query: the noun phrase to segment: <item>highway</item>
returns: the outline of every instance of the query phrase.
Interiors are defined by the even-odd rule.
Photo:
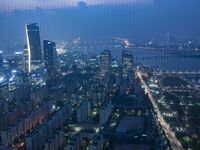
[[[166,122],[161,114],[161,113],[155,101],[155,100],[152,95],[149,88],[143,79],[140,71],[136,71],[136,76],[140,81],[143,86],[144,86],[145,92],[148,96],[150,101],[151,101],[153,108],[156,114],[157,121],[159,121],[159,123],[160,123],[162,127],[165,132],[166,136],[169,140],[172,148],[174,150],[183,150],[183,148],[180,142],[179,141],[176,137],[174,132],[173,131],[170,127],[168,123]]]

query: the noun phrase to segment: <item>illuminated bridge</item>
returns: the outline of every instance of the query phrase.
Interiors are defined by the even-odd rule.
[[[187,61],[189,57],[185,57],[174,55],[157,55],[155,56],[138,56],[134,57],[134,61],[138,63],[153,62],[165,62],[174,61],[178,61],[176,62],[180,61],[181,58],[183,61]],[[176,58],[179,57],[179,59]]]
[[[156,71],[158,72],[154,71],[153,74],[158,75],[170,74],[173,75],[200,75],[200,70],[198,71],[164,71],[160,70],[162,71]]]
[[[179,76],[180,77],[181,76],[182,77],[196,79],[194,78],[199,79],[200,79],[200,71],[164,71],[160,70],[162,71],[154,71],[153,74],[154,75],[160,76],[165,75],[170,75]]]
[[[193,58],[200,59],[200,52],[192,51],[168,51],[164,53],[159,55],[143,56],[135,56],[134,59],[136,62],[151,62],[158,61],[156,62],[172,61],[178,61],[180,59],[186,60]],[[178,59],[176,58],[180,58]]]

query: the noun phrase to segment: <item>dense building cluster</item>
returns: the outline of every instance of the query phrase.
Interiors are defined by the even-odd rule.
[[[14,57],[3,58],[0,52],[0,67],[1,71],[0,78],[0,133],[1,140],[0,145],[0,149],[38,150],[42,149],[49,150],[70,150],[89,149],[93,150],[112,149],[117,149],[125,147],[142,147],[145,149],[156,149],[160,150],[171,147],[164,132],[156,118],[156,116],[148,96],[139,78],[135,74],[138,70],[134,61],[132,52],[128,49],[122,50],[121,57],[113,57],[110,50],[103,50],[99,55],[77,52],[66,48],[65,52],[58,55],[55,42],[48,40],[44,40],[43,47],[40,42],[39,26],[36,24],[27,24],[26,29],[27,42],[23,52],[17,52]]]

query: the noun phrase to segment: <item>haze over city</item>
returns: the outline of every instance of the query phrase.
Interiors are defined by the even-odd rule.
[[[72,0],[67,1],[61,0],[35,0],[29,1],[21,0],[13,2],[8,0],[1,0],[0,13],[0,20],[1,24],[0,33],[1,31],[0,40],[2,49],[9,49],[10,44],[13,43],[24,45],[25,39],[24,25],[28,22],[36,22],[40,25],[41,31],[41,36],[44,38],[48,37],[53,40],[70,40],[74,38],[80,37],[83,39],[93,37],[101,37],[116,36],[126,38],[132,38],[140,40],[148,40],[156,36],[160,36],[169,33],[174,35],[194,37],[199,37],[200,15],[199,7],[200,3],[198,0],[122,0],[111,0],[107,1],[103,0],[88,0],[84,1]]]
[[[198,150],[200,146],[200,17],[200,0],[0,0],[0,150]]]

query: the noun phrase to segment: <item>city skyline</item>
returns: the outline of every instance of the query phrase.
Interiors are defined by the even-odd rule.
[[[200,146],[200,20],[200,9],[198,8],[200,1],[196,0],[86,0],[15,0],[0,0],[0,122],[0,150],[140,150],[198,150]]]
[[[188,1],[186,0],[176,0],[174,1],[158,0],[152,2],[136,4],[130,1],[124,2],[127,4],[117,4],[118,1],[112,3],[112,5],[105,4],[101,5],[84,5],[84,3],[76,7],[56,8],[51,8],[51,9],[39,7],[25,10],[21,9],[14,10],[10,12],[1,11],[0,14],[1,26],[0,31],[2,34],[0,35],[1,49],[6,49],[12,52],[19,45],[22,47],[25,43],[25,37],[24,24],[37,22],[41,29],[41,34],[42,38],[47,39],[47,38],[53,41],[68,41],[78,37],[82,39],[116,36],[125,38],[129,38],[145,40],[151,39],[153,37],[164,35],[168,33],[179,36],[186,36],[194,38],[199,38],[199,30],[200,22],[198,18],[200,13],[198,7],[200,2],[195,0]],[[11,44],[15,43],[16,47],[11,49]],[[6,2],[8,6],[11,3]],[[20,4],[24,2],[18,3],[20,6]],[[7,5],[5,8],[9,8]]]

